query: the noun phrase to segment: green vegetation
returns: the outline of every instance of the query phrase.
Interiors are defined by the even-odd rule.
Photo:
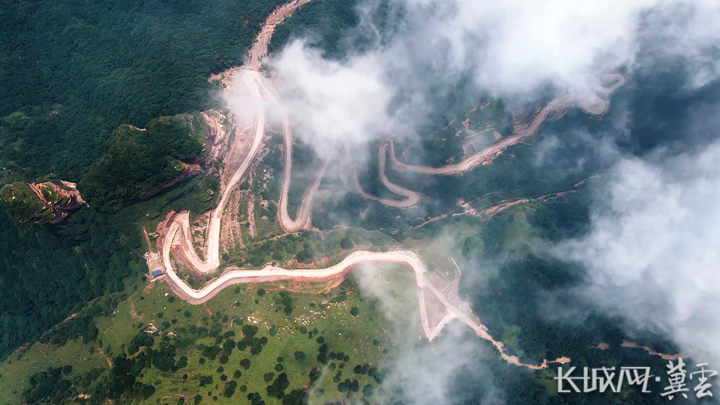
[[[290,40],[297,37],[311,38],[311,44],[323,50],[325,57],[342,57],[349,50],[341,46],[341,40],[344,33],[358,24],[358,18],[356,10],[357,0],[313,0],[299,9],[289,18],[277,26],[268,48],[270,52],[277,52]]]
[[[29,181],[60,178],[77,182],[90,170],[79,186],[93,207],[115,211],[148,190],[160,186],[177,175],[181,159],[191,159],[200,152],[196,125],[193,136],[177,128],[180,117],[156,118],[200,111],[213,106],[213,84],[207,81],[209,74],[240,64],[266,16],[283,0],[239,2],[224,0],[210,4],[193,0],[179,3],[132,1],[113,4],[72,0],[64,2],[13,0],[0,4],[0,51],[7,61],[0,70],[0,164],[2,181]],[[33,340],[93,298],[124,288],[123,279],[142,270],[140,224],[152,230],[159,217],[170,208],[201,212],[216,200],[207,191],[217,187],[217,178],[196,179],[152,199],[109,215],[83,208],[59,227],[19,226],[8,213],[23,221],[37,215],[40,207],[25,187],[15,185],[0,192],[5,204],[0,209],[0,284],[5,287],[0,299],[0,358],[23,343]],[[133,131],[124,123],[149,129],[145,132]],[[150,132],[164,139],[149,139]]]
[[[296,140],[295,144],[293,144],[293,155],[292,176],[288,196],[288,212],[291,217],[295,217],[297,208],[301,204],[303,196],[307,188],[316,178],[322,162],[315,154],[311,147],[300,142],[300,140]]]
[[[113,134],[113,140],[107,153],[93,165],[91,169],[79,184],[79,189],[86,200],[93,206],[102,211],[115,211],[150,190],[160,187],[178,176],[183,167],[180,161],[187,162],[198,157],[202,151],[202,144],[198,138],[204,137],[201,119],[196,116],[160,117],[149,122],[146,130],[139,130],[127,125],[120,126]]]
[[[323,237],[315,232],[302,231],[297,234],[288,234],[269,240],[265,240],[247,245],[245,249],[226,255],[223,259],[232,264],[249,268],[257,268],[271,262],[285,266],[294,267],[308,265],[325,258],[329,258],[331,263],[338,262],[347,254],[341,251],[346,250],[354,247],[371,250],[384,246],[393,241],[380,233],[376,232],[354,229],[352,230],[333,230]]]
[[[208,396],[217,398],[218,403],[237,403],[238,399],[248,396],[271,403],[301,404],[308,395],[320,396],[329,401],[347,398],[347,392],[339,391],[333,377],[344,374],[335,367],[344,363],[373,364],[364,375],[355,375],[347,368],[348,385],[363,387],[370,385],[376,390],[383,385],[382,372],[389,373],[381,365],[390,359],[386,353],[388,339],[376,326],[387,322],[377,308],[374,300],[359,296],[353,280],[326,294],[297,294],[280,291],[268,291],[260,297],[256,293],[258,286],[242,286],[239,294],[228,288],[206,304],[207,311],[178,300],[168,300],[169,288],[163,283],[155,283],[125,297],[119,294],[93,302],[67,323],[78,323],[57,328],[31,347],[12,355],[0,364],[0,375],[6,376],[12,369],[13,386],[26,388],[0,393],[0,403],[49,402],[54,398],[89,394],[89,403],[96,403],[105,398],[154,404],[157,398],[179,395],[189,404],[199,395],[203,402]],[[289,302],[303,313],[287,315],[282,309]],[[363,308],[360,316],[350,319],[345,315],[351,307]],[[96,334],[78,333],[82,325],[91,327]],[[43,352],[58,353],[49,360],[43,360]],[[327,366],[336,371],[330,373],[321,372]],[[59,353],[74,353],[75,358]],[[181,316],[186,311],[191,313],[190,317]],[[7,377],[0,377],[0,383],[5,383]],[[276,330],[275,337],[270,334],[271,328]],[[105,356],[113,364],[108,367]],[[84,357],[94,359],[88,363]]]
[[[130,124],[143,128],[155,117],[202,111],[213,105],[213,84],[206,81],[210,75],[240,64],[266,17],[282,0],[219,1],[211,4],[194,0],[175,2],[133,0],[110,4],[98,1],[69,0],[61,2],[47,1],[11,0],[0,4],[0,52],[6,60],[0,73],[0,100],[0,166],[13,170],[29,181],[52,173],[59,178],[77,181],[108,148],[113,130],[122,124]]]
[[[0,191],[0,337],[0,404],[69,402],[102,403],[108,398],[121,403],[205,403],[300,404],[315,396],[325,402],[344,401],[392,403],[403,398],[398,385],[386,382],[396,355],[391,337],[420,329],[413,275],[392,265],[382,266],[385,296],[406,298],[397,308],[403,319],[388,322],[374,298],[362,296],[352,276],[336,289],[325,291],[332,282],[312,284],[285,282],[229,288],[200,308],[176,299],[165,283],[146,284],[139,275],[146,270],[141,255],[146,249],[139,227],[152,231],[168,210],[188,209],[196,216],[217,201],[218,174],[198,176],[146,201],[143,196],[175,179],[186,163],[200,160],[205,131],[196,113],[214,105],[208,75],[240,63],[266,15],[285,0],[216,1],[211,4],[194,0],[102,2],[9,0],[0,5],[0,50],[6,62],[0,70],[0,175],[3,181],[63,178],[75,181],[90,204],[56,227],[16,223],[50,215],[24,182],[11,183]],[[468,298],[494,337],[501,339],[510,353],[529,363],[568,355],[578,365],[650,364],[662,369],[661,360],[634,351],[588,349],[600,340],[615,346],[625,337],[616,320],[593,312],[566,292],[583,282],[584,270],[540,255],[528,247],[536,240],[554,241],[579,234],[589,222],[588,196],[574,186],[602,168],[591,159],[580,169],[544,165],[535,147],[519,144],[507,149],[491,164],[457,176],[432,177],[389,171],[391,181],[424,193],[420,206],[405,210],[389,208],[351,193],[315,204],[314,225],[329,232],[283,235],[276,220],[282,162],[278,135],[273,137],[250,185],[240,185],[265,201],[255,205],[256,238],[243,238],[246,247],[225,253],[223,263],[254,268],[270,262],[296,267],[334,264],[352,249],[384,250],[396,246],[416,248],[435,275],[446,277],[455,270],[448,257],[455,257],[469,276],[488,265],[499,271],[461,280],[461,295]],[[411,153],[410,163],[437,165],[455,162],[492,139],[477,133],[491,128],[506,136],[512,131],[509,112],[498,99],[479,109],[488,97],[464,93],[461,85],[441,100],[431,127],[421,129],[420,153]],[[357,24],[356,0],[313,0],[278,27],[269,48],[276,52],[297,33],[309,34],[328,57],[342,58],[346,51],[362,48],[362,41],[341,47],[342,33]],[[504,363],[488,343],[469,334],[468,346],[493,354],[470,363],[493,370],[508,403],[584,403],[587,396],[555,396],[552,370],[532,372]],[[575,193],[550,201],[521,203],[491,218],[451,216],[421,225],[434,216],[461,212],[460,200],[478,211],[507,199],[533,198],[570,189]],[[291,214],[319,162],[307,148],[294,148],[297,173],[290,194]],[[549,320],[541,311],[547,298],[588,315],[580,327]],[[476,404],[483,395],[472,373],[465,369],[455,377],[455,387],[473,387],[461,401]],[[373,164],[361,181],[368,191],[383,196]],[[641,397],[625,392],[610,398],[621,403],[657,402],[657,396]],[[642,341],[660,351],[677,349],[652,334]],[[45,187],[40,192],[48,201],[58,202],[57,192]],[[340,179],[326,179],[323,190],[336,190]],[[316,294],[293,294],[281,289],[302,289]],[[331,229],[340,223],[366,229]],[[427,348],[427,341],[418,341],[413,349]],[[397,143],[398,151],[415,145]]]
[[[58,196],[57,192],[50,187],[44,186],[42,187],[41,188],[41,192],[43,196],[43,198],[50,203],[54,203],[57,202]]]
[[[5,287],[0,298],[0,359],[24,343],[32,341],[74,312],[78,312],[84,303],[109,293],[123,291],[126,284],[147,270],[144,262],[141,225],[152,231],[168,210],[191,207],[199,212],[207,209],[214,203],[214,199],[207,199],[207,184],[196,180],[147,201],[139,202],[110,215],[97,212],[86,207],[73,214],[59,226],[29,225],[19,223],[10,216],[4,205],[0,204],[0,284]]]
[[[11,215],[18,221],[23,222],[27,222],[42,215],[44,207],[40,200],[25,182],[15,182],[4,186],[0,191],[0,199],[6,206]]]

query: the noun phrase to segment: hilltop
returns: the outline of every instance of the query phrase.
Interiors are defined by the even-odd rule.
[[[48,223],[53,224],[61,222],[72,212],[80,208],[85,202],[82,198],[74,183],[60,180],[61,181],[50,181],[39,183],[30,183],[16,182],[5,185],[0,191],[0,199],[8,208],[13,217],[21,222],[43,224]]]

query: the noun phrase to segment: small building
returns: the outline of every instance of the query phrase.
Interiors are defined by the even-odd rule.
[[[163,274],[163,271],[160,269],[156,269],[151,272],[151,276],[156,277],[157,277]]]

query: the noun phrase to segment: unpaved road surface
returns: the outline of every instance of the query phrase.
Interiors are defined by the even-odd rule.
[[[600,115],[604,113],[609,106],[608,102],[597,94],[589,101],[577,100],[569,96],[561,97],[553,100],[544,107],[533,119],[529,125],[515,127],[514,134],[502,139],[493,145],[457,163],[439,167],[430,167],[404,164],[397,159],[392,142],[390,149],[390,155],[391,167],[395,170],[403,172],[413,172],[434,175],[452,175],[471,170],[481,164],[488,164],[503,152],[508,147],[532,137],[551,112],[569,107],[574,104],[578,105],[589,114]],[[599,89],[597,93],[609,94],[625,83],[625,77],[619,74],[613,74],[608,77],[615,82],[608,87]]]
[[[312,228],[312,211],[315,193],[317,192],[329,162],[327,161],[323,162],[314,181],[308,187],[303,195],[301,205],[298,207],[295,221],[290,217],[288,211],[288,194],[291,183],[292,163],[292,155],[293,135],[288,117],[285,110],[281,107],[281,99],[270,82],[265,78],[261,76],[261,80],[258,82],[260,86],[269,99],[278,107],[282,122],[282,129],[284,137],[284,165],[283,176],[280,194],[278,217],[280,224],[283,230],[290,233]]]
[[[227,287],[235,284],[259,282],[268,282],[288,279],[303,280],[321,280],[341,275],[358,265],[372,263],[394,263],[408,265],[414,273],[418,290],[419,306],[424,335],[430,340],[434,339],[448,322],[456,318],[474,330],[478,336],[489,341],[498,349],[502,358],[513,364],[534,369],[547,368],[549,363],[546,359],[540,366],[521,363],[515,356],[506,355],[503,343],[495,340],[489,335],[485,326],[477,323],[471,317],[449,302],[443,293],[426,280],[425,274],[427,271],[419,256],[413,251],[406,250],[383,252],[355,251],[338,264],[324,269],[303,269],[289,270],[274,266],[267,266],[259,270],[235,270],[226,272],[209,284],[199,290],[194,290],[178,277],[171,264],[170,255],[172,235],[164,241],[162,256],[166,267],[167,275],[166,279],[172,290],[181,298],[187,302],[196,305],[205,303]],[[429,325],[424,295],[429,292],[441,301],[450,313],[433,328]],[[555,362],[566,362],[570,359],[559,359]]]
[[[406,197],[402,200],[397,200],[378,197],[365,192],[362,188],[356,174],[354,177],[356,192],[362,196],[363,198],[375,200],[387,206],[398,208],[405,208],[413,206],[420,200],[420,193],[409,190],[390,182],[385,173],[386,157],[387,156],[388,144],[384,144],[379,147],[378,156],[378,175],[382,184],[392,192],[401,196]]]
[[[287,116],[283,114],[284,150],[285,157],[283,178],[280,195],[280,208],[278,212],[278,217],[282,228],[287,232],[295,232],[304,229],[308,229],[312,228],[312,211],[315,193],[317,192],[328,165],[328,161],[323,162],[318,172],[314,181],[308,187],[303,195],[302,201],[296,212],[296,216],[295,221],[291,219],[288,212],[288,194],[291,183],[292,161],[292,153],[293,137]]]
[[[211,272],[219,267],[220,233],[222,213],[233,190],[247,170],[259,150],[265,130],[265,109],[258,83],[261,76],[258,72],[249,70],[240,70],[241,80],[257,108],[253,128],[254,137],[250,150],[240,165],[235,171],[226,185],[217,206],[212,212],[205,251],[206,260],[200,259],[192,246],[189,218],[189,213],[185,211],[174,215],[166,225],[164,242],[168,243],[172,241],[178,231],[182,234],[183,250],[185,256],[195,270],[202,272]],[[168,267],[168,261],[164,265]]]
[[[285,18],[290,16],[297,9],[311,0],[295,0],[278,7],[266,20],[261,30],[251,48],[249,52],[246,67],[253,70],[259,69],[263,63],[267,53],[267,47],[271,39],[277,25],[282,22]]]

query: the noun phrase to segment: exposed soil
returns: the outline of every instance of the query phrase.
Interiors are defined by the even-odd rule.
[[[248,59],[246,64],[247,68],[255,70],[259,69],[263,63],[267,53],[267,47],[272,37],[276,26],[289,16],[299,7],[309,2],[311,0],[295,0],[279,7],[268,17],[262,27],[261,31],[258,35],[249,52]]]
[[[148,191],[140,195],[139,199],[143,200],[147,199],[164,191],[171,188],[177,184],[187,181],[199,174],[203,172],[203,170],[201,166],[197,164],[191,164],[180,162],[182,164],[183,168],[178,175],[169,182],[157,188]]]
[[[649,353],[647,354],[660,356],[663,360],[675,360],[679,358],[686,358],[690,356],[683,354],[675,354],[669,355],[671,354],[658,353],[646,346],[642,346],[634,342],[627,341],[623,341],[621,346],[627,348],[635,348],[644,350]]]
[[[29,222],[41,224],[49,223],[54,224],[62,222],[69,214],[78,209],[85,203],[76,187],[75,183],[60,180],[61,187],[51,181],[40,183],[26,183],[31,190],[39,200],[43,206],[43,211],[50,210],[54,216],[50,218],[41,218]],[[42,189],[50,189],[58,196],[51,201],[48,201],[43,193]]]
[[[250,196],[248,203],[247,211],[248,213],[247,220],[249,224],[249,232],[250,238],[254,238],[256,235],[256,228],[254,212],[254,197]]]

